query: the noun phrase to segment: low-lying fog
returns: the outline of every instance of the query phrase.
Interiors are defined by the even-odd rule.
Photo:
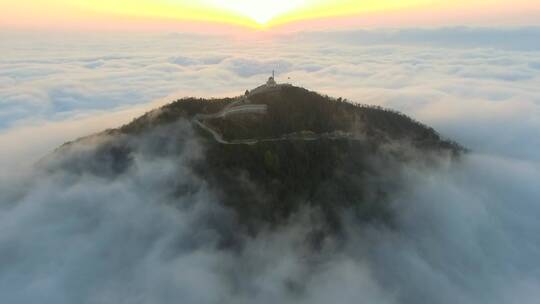
[[[501,42],[509,32],[493,30],[490,41],[474,41],[483,30],[445,29],[436,43],[413,37],[407,42],[388,34],[380,41],[363,32],[340,33],[338,40],[326,34],[289,37],[257,42],[179,34],[135,37],[25,37],[3,37],[12,43],[0,45],[0,158],[0,240],[0,302],[5,303],[469,303],[537,303],[540,296],[540,220],[540,46],[530,42],[529,35],[540,36],[540,30],[515,30],[511,47]],[[278,71],[278,81],[288,81],[315,91],[361,103],[378,104],[405,112],[472,150],[458,164],[442,161],[438,168],[405,167],[400,177],[406,185],[392,203],[397,219],[398,230],[360,226],[344,214],[346,224],[345,246],[339,249],[328,242],[318,254],[308,254],[303,241],[309,225],[305,209],[287,226],[245,240],[245,246],[238,252],[217,249],[217,233],[208,226],[208,220],[230,222],[231,212],[219,207],[217,196],[182,163],[200,156],[198,143],[192,140],[190,126],[185,125],[185,141],[174,159],[136,154],[135,165],[128,175],[112,180],[66,172],[45,173],[32,170],[31,164],[65,141],[126,122],[173,96],[233,96],[264,81],[273,68]],[[165,194],[170,183],[190,185],[197,191],[173,200]]]

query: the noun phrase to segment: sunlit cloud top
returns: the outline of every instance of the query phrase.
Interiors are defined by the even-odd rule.
[[[540,14],[537,0],[516,0],[512,1],[494,0],[455,0],[451,1],[433,0],[197,0],[35,0],[1,0],[0,5],[0,26],[5,27],[64,28],[105,28],[132,27],[165,28],[174,24],[192,24],[193,29],[210,24],[218,24],[257,29],[267,29],[306,22],[312,24],[325,19],[325,27],[342,23],[364,25],[397,25],[401,23],[436,25],[446,20],[450,23],[480,23],[519,24],[536,23]]]

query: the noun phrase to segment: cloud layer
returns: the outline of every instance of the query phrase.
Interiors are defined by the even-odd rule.
[[[540,167],[534,163],[471,153],[459,163],[451,163],[442,158],[437,168],[405,166],[397,178],[403,186],[399,192],[392,195],[392,208],[397,217],[395,229],[363,224],[343,213],[346,232],[340,238],[326,238],[317,252],[305,241],[317,223],[316,211],[304,209],[279,228],[265,231],[255,236],[245,235],[235,222],[234,213],[222,207],[216,195],[190,169],[189,162],[201,157],[201,146],[191,137],[192,129],[187,121],[170,126],[183,135],[165,145],[157,145],[169,131],[159,129],[149,134],[127,139],[137,149],[132,158],[133,164],[127,172],[115,178],[103,174],[108,166],[106,162],[83,164],[98,170],[81,173],[71,167],[53,171],[39,171],[19,179],[12,179],[0,185],[0,290],[2,300],[11,303],[175,303],[284,303],[356,303],[360,300],[370,303],[484,303],[535,303],[540,295],[536,287],[540,284],[537,256],[540,249],[540,242],[536,236],[538,229]],[[57,157],[61,158],[84,154],[96,147],[90,143]],[[242,244],[233,248],[221,246],[224,237],[232,233]]]
[[[162,36],[52,37],[9,36],[10,46],[1,45],[4,56],[0,59],[0,162],[6,169],[0,175],[0,300],[7,303],[288,303],[524,303],[537,303],[540,280],[539,254],[540,172],[540,51],[529,38],[539,33],[537,29],[518,30],[512,41],[504,40],[507,31],[490,30],[488,42],[455,34],[487,30],[444,29],[429,35],[441,34],[440,39],[422,39],[424,31],[410,31],[403,34],[373,33],[306,34],[253,41],[179,34]],[[391,203],[398,217],[398,230],[362,226],[349,219],[344,239],[329,239],[318,254],[309,254],[304,241],[312,222],[307,209],[278,230],[265,232],[255,237],[244,236],[243,247],[233,252],[220,248],[219,239],[222,231],[235,231],[233,214],[221,207],[216,195],[185,164],[201,155],[201,147],[191,139],[191,127],[181,122],[173,127],[183,131],[180,142],[168,148],[175,157],[149,154],[159,134],[150,134],[135,140],[140,149],[128,174],[112,179],[62,170],[54,173],[18,170],[23,162],[29,163],[63,141],[123,122],[152,106],[145,103],[160,97],[182,95],[209,96],[235,95],[262,82],[272,69],[279,71],[279,78],[334,96],[399,109],[474,150],[458,164],[441,161],[437,168],[405,167],[398,178],[404,186]],[[173,199],[167,192],[176,186],[190,191]]]
[[[382,105],[397,109],[434,126],[445,134],[476,150],[485,152],[494,151],[510,156],[536,158],[540,143],[534,131],[539,128],[540,46],[535,44],[540,36],[539,28],[507,29],[483,29],[450,28],[438,30],[362,31],[330,33],[307,33],[278,37],[235,39],[228,37],[181,34],[132,36],[116,34],[77,35],[73,34],[2,34],[2,57],[0,61],[0,133],[17,125],[28,126],[51,121],[62,121],[143,104],[156,99],[169,100],[176,96],[227,96],[239,94],[262,83],[272,70],[277,70],[279,81],[288,81],[329,95],[346,97],[356,102]],[[488,138],[494,134],[499,138],[496,142]],[[514,146],[524,146],[519,151]]]

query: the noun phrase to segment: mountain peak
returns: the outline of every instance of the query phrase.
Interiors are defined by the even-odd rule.
[[[186,148],[186,140],[193,140],[202,147],[201,153],[186,166],[220,195],[219,201],[236,213],[239,222],[255,232],[261,223],[275,224],[288,219],[304,206],[314,207],[321,212],[324,224],[334,231],[339,230],[338,214],[344,210],[354,210],[355,216],[368,221],[379,221],[389,224],[392,218],[388,207],[402,163],[420,162],[428,164],[433,157],[448,156],[455,159],[464,150],[456,143],[442,139],[436,131],[398,112],[374,106],[355,104],[341,98],[333,98],[289,84],[266,84],[237,97],[217,99],[184,98],[150,112],[119,128],[101,133],[97,137],[106,135],[107,139],[92,147],[88,153],[68,153],[73,147],[85,143],[84,139],[64,146],[56,154],[64,154],[59,165],[79,173],[88,171],[109,177],[125,175],[133,165],[133,157],[140,154],[174,158],[175,152]],[[101,164],[95,168],[90,165],[97,160]],[[185,190],[171,188],[172,192]]]

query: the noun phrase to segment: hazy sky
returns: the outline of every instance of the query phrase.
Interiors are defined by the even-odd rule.
[[[1,0],[0,5],[0,27],[7,29],[38,29],[143,30],[235,31],[240,31],[248,29],[263,30],[273,29],[278,30],[349,27],[354,26],[394,27],[399,26],[481,25],[534,25],[540,22],[540,7],[537,0],[456,0],[452,1],[432,0],[364,0],[274,0],[270,1],[254,0],[112,0]]]

